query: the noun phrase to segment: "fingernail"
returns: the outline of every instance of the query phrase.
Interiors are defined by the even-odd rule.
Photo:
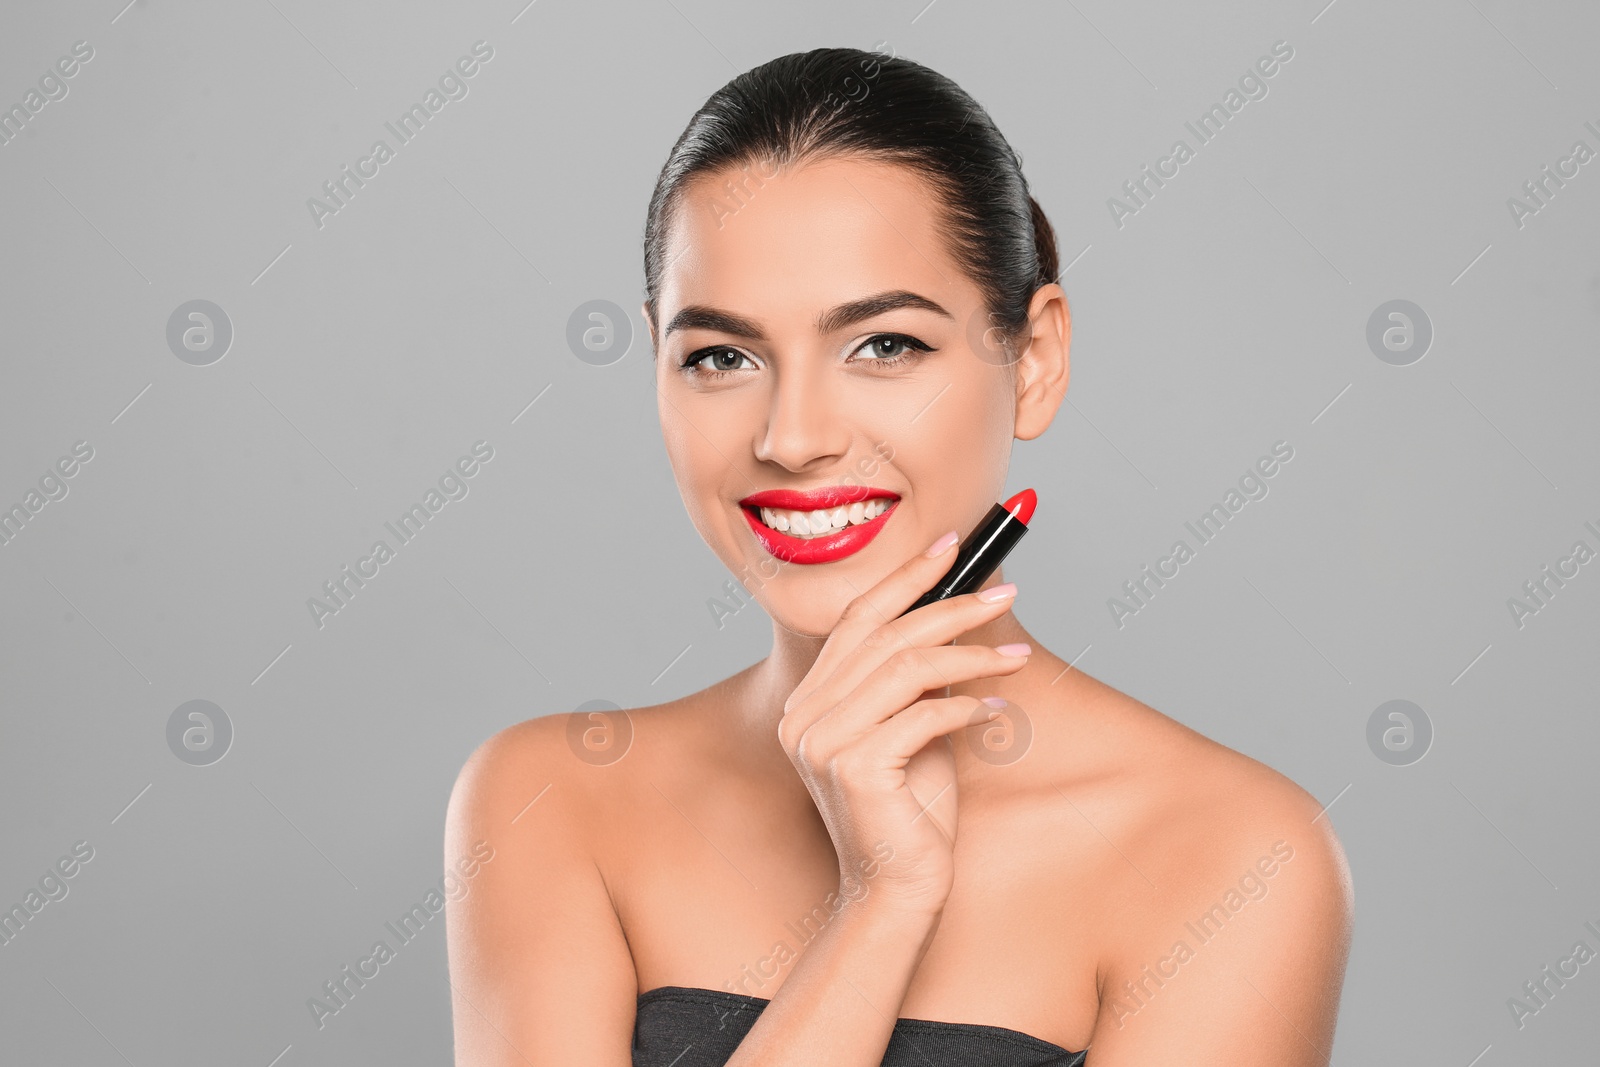
[[[1031,655],[1031,646],[1025,643],[1014,643],[998,646],[996,646],[996,651],[1003,655],[1009,656],[1022,657]]]
[[[946,552],[958,542],[959,536],[954,530],[942,536],[931,545],[925,554],[928,558],[936,557]]]
[[[991,603],[1014,597],[1017,592],[1017,586],[1013,583],[1007,583],[981,591],[975,595],[980,602]]]
[[[1007,703],[1003,698],[995,697],[984,697],[981,702],[993,708],[1003,708]]]

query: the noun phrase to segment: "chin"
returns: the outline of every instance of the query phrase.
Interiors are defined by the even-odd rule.
[[[718,521],[714,539],[706,539],[749,597],[754,599],[776,624],[792,634],[825,639],[834,629],[848,604],[892,573],[900,560],[890,557],[909,555],[895,548],[900,538],[881,538],[875,534],[851,554],[821,563],[797,562],[775,554],[762,543],[754,515],[744,508],[737,520],[746,529],[737,529]],[[869,526],[881,527],[893,513],[891,508]],[[797,546],[783,543],[777,549],[787,555]]]
[[[838,623],[849,600],[845,599],[820,609],[815,604],[804,607],[795,604],[761,605],[776,624],[791,633],[806,637],[826,639]]]
[[[859,595],[870,589],[888,575],[893,568],[885,568],[869,571],[861,567],[853,568],[847,573],[832,566],[821,568],[787,564],[783,568],[780,578],[758,589],[752,589],[758,602],[775,623],[791,633],[825,639],[837,625],[847,605]]]

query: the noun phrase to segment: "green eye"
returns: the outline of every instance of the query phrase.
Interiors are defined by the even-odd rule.
[[[714,346],[693,353],[687,357],[682,365],[684,370],[701,367],[702,362],[709,361],[707,372],[712,375],[730,373],[739,369],[740,360],[748,361],[749,357],[743,353],[725,346]]]
[[[913,353],[933,351],[931,347],[916,339],[903,334],[880,334],[868,339],[856,352],[869,354],[863,361],[884,364],[896,364],[913,358]]]
[[[880,366],[894,366],[910,361],[921,353],[935,351],[932,347],[913,337],[901,334],[885,333],[870,337],[852,353],[850,360]],[[698,350],[688,355],[680,366],[683,372],[703,378],[714,379],[748,369],[760,369],[747,354],[729,346],[717,345]]]

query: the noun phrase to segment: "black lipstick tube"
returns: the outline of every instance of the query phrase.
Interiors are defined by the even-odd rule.
[[[952,597],[977,591],[1028,531],[1028,524],[1020,520],[1002,504],[996,503],[961,546],[951,567],[939,581],[904,612],[902,616],[921,607]]]

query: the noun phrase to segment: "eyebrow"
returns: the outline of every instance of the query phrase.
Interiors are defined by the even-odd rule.
[[[895,290],[877,294],[839,305],[820,314],[815,323],[818,333],[831,333],[892,310],[914,308],[933,312],[953,320],[954,316],[939,304],[929,299],[905,290]],[[668,324],[664,336],[683,329],[706,329],[752,340],[762,341],[767,340],[759,326],[750,320],[726,311],[703,305],[689,305],[680,310]]]

